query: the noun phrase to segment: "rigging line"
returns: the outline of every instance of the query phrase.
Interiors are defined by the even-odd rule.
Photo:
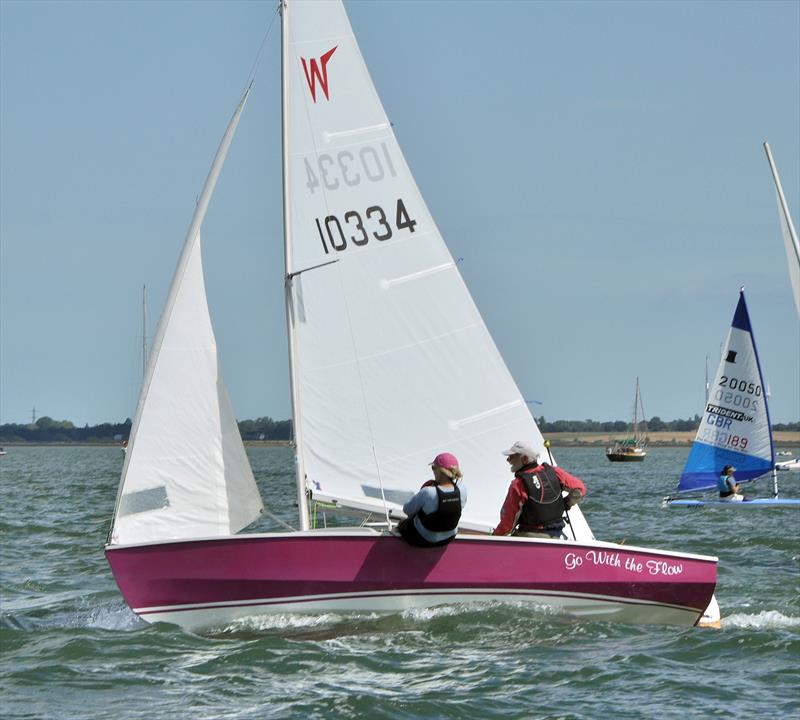
[[[292,532],[296,532],[298,530],[274,514],[269,511],[266,506],[262,506],[262,513],[283,527],[287,529]]]
[[[254,82],[255,78],[264,48],[274,26],[276,18],[280,15],[281,3],[279,3],[261,42],[250,70],[248,77],[247,87],[250,88]]]
[[[291,280],[295,277],[303,273],[333,264],[339,262],[339,259],[335,259],[330,261],[324,262],[304,269],[289,273],[286,276],[286,280]]]
[[[347,294],[342,275],[340,272],[338,277],[350,334],[351,345],[353,350],[360,388],[360,393],[364,410],[373,458],[376,470],[387,527],[391,530],[391,519],[383,485],[380,465],[375,447],[374,434],[364,384],[359,353],[354,332]]]
[[[642,397],[640,392],[639,397],[639,403],[642,415],[642,424],[643,424],[645,428],[645,433],[647,430],[647,423],[645,413],[643,406],[643,402]]]

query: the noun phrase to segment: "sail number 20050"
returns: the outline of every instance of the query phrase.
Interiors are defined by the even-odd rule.
[[[407,230],[413,234],[417,221],[410,217],[402,199],[398,197],[393,224],[382,207],[375,205],[369,207],[362,213],[354,210],[346,211],[341,219],[334,215],[329,215],[323,219],[315,218],[316,225],[325,253],[329,254],[331,248],[338,252],[346,249],[349,241],[353,246],[366,246],[371,238],[380,241],[390,240],[396,230]]]

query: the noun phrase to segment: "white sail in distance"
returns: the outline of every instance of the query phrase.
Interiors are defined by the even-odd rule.
[[[230,535],[251,523],[261,513],[262,505],[223,380],[206,295],[202,265],[200,230],[210,199],[248,95],[247,90],[234,113],[216,155],[193,216],[154,340],[131,434],[118,495],[110,543],[121,544]]]
[[[516,440],[525,440],[544,453],[543,439],[473,301],[415,183],[371,79],[341,2],[320,3],[292,0],[285,4],[288,51],[285,55],[287,176],[284,189],[289,195],[287,269],[291,336],[295,349],[295,419],[300,429],[298,450],[313,497],[383,513],[384,501],[395,510],[431,475],[426,467],[439,452],[450,451],[459,459],[470,499],[462,517],[462,527],[487,530],[494,526],[511,476],[501,452]]]
[[[788,207],[775,163],[768,142],[764,142],[764,147],[770,166],[773,178],[775,184],[781,229],[784,240],[789,275],[797,312],[800,318],[800,244]]]

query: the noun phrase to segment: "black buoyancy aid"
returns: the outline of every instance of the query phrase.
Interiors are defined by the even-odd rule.
[[[445,493],[438,486],[435,486],[438,499],[438,508],[433,512],[428,514],[421,510],[418,514],[421,524],[428,530],[432,532],[442,532],[456,530],[461,514],[461,498],[458,486],[454,485],[454,491]]]
[[[543,464],[540,470],[534,473],[533,468],[523,468],[515,474],[524,484],[528,498],[522,507],[518,522],[518,528],[523,531],[540,529],[545,527],[563,524],[562,516],[566,508],[562,495],[562,489],[560,481],[553,467],[547,464]]]

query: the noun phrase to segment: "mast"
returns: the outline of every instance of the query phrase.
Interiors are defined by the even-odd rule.
[[[636,386],[634,402],[633,425],[633,431],[635,443],[638,445],[640,442],[640,437],[638,429],[638,419],[639,391],[639,379],[637,375],[636,382]]]
[[[146,372],[147,364],[146,333],[147,331],[147,318],[146,295],[146,285],[143,283],[142,298],[142,365],[143,381],[144,381]]]
[[[779,201],[785,215],[789,218],[788,209],[782,187],[769,143],[766,140],[763,145],[770,167],[773,178],[779,198]],[[792,234],[796,246],[797,242],[797,237],[792,224]]]
[[[769,144],[766,140],[763,145],[769,162],[775,185],[782,217],[788,237],[784,232],[788,258],[790,265],[789,270],[792,287],[798,312],[800,315],[800,289],[797,285],[796,276],[793,271],[800,273],[800,242],[794,227],[777,170]],[[791,267],[792,255],[795,262],[795,268]]]
[[[310,526],[309,519],[308,499],[306,493],[302,438],[302,428],[300,417],[299,391],[296,374],[296,341],[294,327],[292,292],[293,288],[291,235],[292,229],[290,200],[288,192],[290,167],[289,162],[289,77],[289,13],[287,0],[282,0],[281,6],[282,30],[282,158],[284,245],[285,273],[285,295],[292,411],[292,424],[295,447],[295,465],[297,496],[300,530],[308,530]]]
[[[645,430],[642,431],[641,434],[642,445],[644,446],[646,439],[645,433],[646,431],[646,417],[643,406],[643,401],[641,396],[641,392],[639,391],[638,378],[637,379],[637,392],[639,404],[639,407],[641,411],[641,423],[645,426]]]

